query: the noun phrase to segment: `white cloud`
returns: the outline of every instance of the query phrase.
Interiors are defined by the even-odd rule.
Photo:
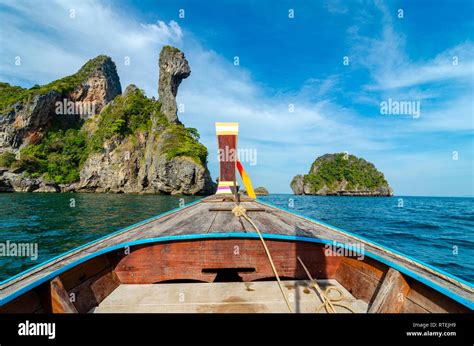
[[[405,60],[399,61],[388,68],[385,65],[379,70],[374,73],[376,84],[368,87],[368,89],[390,89],[410,87],[436,82],[442,82],[451,80],[464,81],[466,83],[470,83],[474,77],[474,45],[471,43],[465,43],[448,50],[440,54],[432,60],[411,63]],[[457,60],[457,65],[453,63]],[[384,61],[386,56],[384,54]]]
[[[352,45],[351,55],[355,64],[363,67],[369,71],[374,83],[364,86],[368,90],[381,90],[407,88],[430,83],[456,80],[457,82],[472,83],[474,76],[474,45],[470,42],[464,42],[442,52],[432,59],[421,59],[414,61],[406,54],[406,37],[401,31],[395,31],[392,14],[382,1],[375,1],[374,4],[381,14],[380,18],[372,18],[362,24],[381,25],[381,34],[377,37],[361,35],[358,25],[350,26],[347,31]]]
[[[157,24],[140,24],[145,29],[146,29],[149,34],[148,38],[151,42],[164,44],[167,42],[173,41],[176,42],[181,40],[183,36],[183,33],[179,25],[174,21],[170,21],[169,25],[159,20]]]
[[[349,9],[347,6],[345,6],[341,0],[326,0],[324,4],[324,8],[329,12],[333,14],[344,14],[348,13]]]
[[[33,1],[29,2],[7,1],[3,4],[9,10],[2,12],[2,32],[1,36],[2,54],[0,58],[0,78],[42,84],[75,72],[88,60],[100,54],[110,55],[116,63],[123,87],[131,83],[136,83],[150,95],[157,95],[158,55],[162,45],[167,44],[180,45],[184,34],[179,25],[173,21],[167,24],[162,21],[150,24],[142,23],[112,8],[105,3],[89,0],[83,1]],[[14,64],[16,56],[20,56],[22,61],[20,67]],[[130,59],[130,66],[124,64],[126,56]]]

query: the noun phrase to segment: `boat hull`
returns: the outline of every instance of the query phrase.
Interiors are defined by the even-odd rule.
[[[74,312],[85,313],[94,311],[109,295],[122,285],[153,285],[191,283],[254,282],[275,280],[275,276],[260,241],[255,234],[209,234],[190,237],[166,237],[121,244],[64,266],[42,279],[34,282],[4,299],[0,311],[4,313],[65,313]],[[432,282],[420,280],[415,273],[403,272],[369,252],[347,246],[336,249],[331,241],[323,239],[266,235],[266,242],[281,280],[308,280],[308,276],[297,258],[303,261],[313,278],[320,280],[334,280],[348,291],[353,298],[366,304],[367,312],[382,313],[429,312],[468,312],[472,310],[453,296],[446,295]]]

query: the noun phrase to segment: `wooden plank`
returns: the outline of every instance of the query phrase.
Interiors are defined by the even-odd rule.
[[[208,211],[212,212],[216,211],[227,212],[232,212],[233,208],[209,208]],[[263,208],[250,208],[245,210],[247,211],[245,212],[264,212],[267,210]]]
[[[377,289],[381,283],[382,277],[384,273],[377,267],[373,265],[374,262],[367,258],[363,260],[359,260],[343,257],[339,266],[335,274],[335,279],[350,291],[357,299],[361,299],[369,303],[372,299]]]
[[[448,297],[421,283],[414,280],[408,279],[411,287],[409,294],[407,295],[406,304],[404,310],[408,312],[416,312],[421,309],[433,313],[445,313],[449,312],[460,313],[466,313],[470,310]]]
[[[262,218],[262,222],[266,225],[270,233],[275,233],[291,235],[310,237],[321,237],[321,234],[315,224],[307,222],[301,219],[296,218],[292,218],[291,215],[275,209],[271,209],[268,213],[262,216],[258,215],[259,218]]]
[[[89,278],[102,271],[110,265],[106,256],[99,256],[90,260],[75,267],[60,275],[61,280],[66,290],[70,290],[77,286]]]
[[[88,312],[95,307],[115,289],[119,286],[120,283],[117,277],[109,267],[103,271],[90,278],[68,292],[69,294],[73,294],[75,298],[74,304],[78,311],[82,313]]]
[[[110,267],[109,270],[105,271],[103,275],[99,276],[97,279],[92,282],[90,286],[93,293],[96,301],[99,303],[105,299],[110,293],[120,285],[120,282],[116,274],[112,270]]]
[[[212,223],[213,213],[208,211],[208,206],[201,203],[193,208],[187,213],[181,213],[177,214],[173,217],[158,224],[151,226],[147,229],[142,231],[139,236],[139,239],[152,238],[152,237],[184,234],[201,233],[206,233]]]
[[[342,257],[342,263],[349,265],[363,274],[375,279],[378,281],[382,280],[383,277],[389,268],[384,264],[374,260],[368,257],[364,257],[363,259],[359,259],[352,257]]]
[[[255,215],[251,215],[251,219],[257,226],[262,233],[282,234],[291,235],[297,235],[297,229],[294,224],[290,224],[279,218],[277,213],[271,211],[269,212],[263,213]],[[252,233],[256,232],[253,227],[249,226]]]
[[[76,313],[78,312],[74,305],[71,303],[70,298],[61,281],[60,277],[56,277],[49,282],[50,286],[51,308],[51,313]]]
[[[227,313],[272,312],[287,313],[288,309],[281,295],[278,284],[274,281],[246,283],[235,282],[227,283],[188,283],[144,285],[121,285],[94,310],[99,313],[106,312],[161,312],[174,313],[178,312],[185,313],[195,312],[202,313]],[[314,313],[321,303],[320,299],[312,290],[308,289],[309,282],[305,280],[299,281],[282,281],[283,287],[295,312]],[[356,312],[367,312],[367,304],[357,300],[338,283],[334,280],[323,280],[319,282],[322,287],[335,287],[343,293],[345,304],[351,307]],[[337,308],[339,312],[349,312],[343,308]]]
[[[120,252],[116,252],[117,260],[111,260],[116,263],[115,272],[122,283],[146,284],[172,280],[194,280],[210,282],[216,278],[215,274],[203,273],[203,269],[242,268],[255,268],[255,272],[244,272],[240,273],[242,280],[247,281],[275,277],[272,269],[259,239],[238,239],[220,239],[198,240],[142,245],[133,247],[130,254],[125,256]],[[306,278],[306,274],[299,264],[297,256],[301,257],[305,262],[313,275],[318,278],[333,278],[342,258],[335,256],[325,257],[323,245],[316,243],[301,243],[267,240],[267,245],[272,255],[275,265],[280,276],[290,278]]]
[[[400,312],[405,298],[410,290],[409,286],[402,274],[393,268],[389,268],[388,272],[386,273],[381,285],[378,290],[368,312],[371,313],[395,313]]]
[[[399,312],[402,313],[431,313],[428,310],[413,302],[410,298],[406,298]]]
[[[216,214],[216,215],[213,221],[208,230],[208,233],[230,233],[234,232],[243,233],[255,233],[250,228],[247,221],[243,221],[239,218],[235,217],[231,212],[211,212]]]

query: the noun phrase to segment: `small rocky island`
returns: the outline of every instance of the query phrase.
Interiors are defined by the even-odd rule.
[[[256,195],[268,195],[269,193],[269,191],[264,187],[261,186],[256,188],[255,187],[254,191]]]
[[[367,196],[392,196],[393,192],[383,174],[371,163],[361,158],[343,153],[338,153],[334,154],[326,154],[317,158],[312,165],[308,174],[295,176],[290,185],[294,194],[299,195]]]
[[[257,187],[254,189],[255,195],[268,195],[269,193],[269,192],[265,187],[259,186],[261,187]],[[246,190],[244,189],[245,190],[240,190],[241,194],[248,195]]]
[[[110,57],[102,55],[90,60],[76,73],[42,86],[36,85],[29,89],[0,82],[0,192],[101,192],[124,193],[211,194],[216,190],[207,167],[207,148],[199,142],[199,135],[197,129],[185,127],[179,120],[177,114],[176,95],[181,81],[192,73],[184,55],[177,47],[165,46],[159,55],[159,100],[146,97],[143,91],[131,84],[123,92],[115,64]]]

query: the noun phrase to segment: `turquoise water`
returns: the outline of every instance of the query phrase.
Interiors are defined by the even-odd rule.
[[[260,198],[276,205],[325,222],[375,241],[449,272],[470,282],[474,282],[474,198],[395,197],[389,198],[351,197],[325,197],[282,195],[271,195]],[[23,257],[0,257],[0,281],[5,279],[50,258],[119,229],[177,207],[182,197],[187,204],[199,197],[109,194],[65,194],[15,193],[13,194],[0,194],[0,243],[11,242],[38,243],[38,258],[34,260]],[[399,207],[399,198],[403,198],[403,207]]]
[[[2,193],[0,197],[0,243],[4,243],[8,240],[17,243],[38,243],[38,257],[35,261],[28,257],[0,257],[0,281],[71,249],[130,225],[178,207],[182,197],[186,204],[200,198],[191,196],[145,195],[107,194],[82,194],[14,193],[8,194]]]

